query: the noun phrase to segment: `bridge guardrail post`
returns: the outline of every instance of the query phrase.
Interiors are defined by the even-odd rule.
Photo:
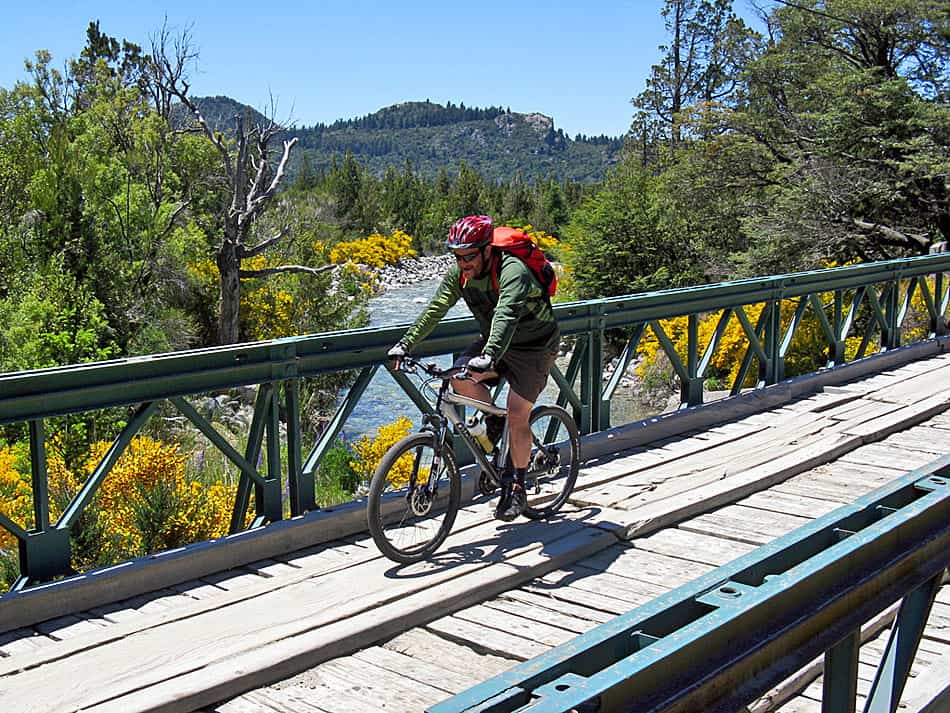
[[[936,318],[932,321],[931,330],[937,337],[942,336],[950,332],[950,325],[947,320],[948,298],[950,294],[945,295],[945,273],[941,272],[937,272],[935,276],[934,286],[934,300],[936,307]]]
[[[882,350],[890,350],[898,348],[901,342],[900,315],[900,303],[899,299],[900,287],[900,281],[898,277],[887,285],[883,303],[886,326],[881,329],[881,344]]]
[[[300,379],[290,379],[284,385],[287,438],[287,473],[291,515],[296,516],[316,508],[314,475],[312,471],[304,472],[302,456],[302,435],[300,411]]]
[[[33,493],[34,529],[18,539],[21,575],[13,589],[21,588],[27,581],[40,581],[71,572],[71,545],[69,528],[50,528],[48,477],[46,457],[45,430],[42,418],[29,421],[31,473]]]
[[[781,309],[782,303],[781,282],[774,292],[773,297],[765,306],[764,344],[763,345],[766,358],[760,365],[760,382],[769,385],[778,383],[784,376],[784,365],[781,353],[782,337],[782,320]]]
[[[698,314],[692,313],[687,316],[687,347],[686,372],[689,377],[680,381],[680,403],[689,406],[699,405],[703,403],[703,395],[704,377],[699,373],[700,367],[698,353],[699,349],[698,338],[698,332],[699,318]]]
[[[601,430],[602,413],[603,404],[602,389],[604,343],[604,332],[606,324],[606,305],[601,301],[594,301],[589,308],[589,321],[587,337],[587,347],[581,370],[581,395],[582,409],[581,434],[587,434]]]
[[[838,289],[834,291],[833,322],[833,328],[835,340],[829,344],[829,354],[828,358],[829,366],[838,366],[845,363],[846,349],[845,335],[842,333],[843,325],[843,290]]]

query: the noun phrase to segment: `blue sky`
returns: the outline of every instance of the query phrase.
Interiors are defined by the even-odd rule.
[[[531,0],[478,0],[474,2],[391,0],[249,2],[245,0],[218,2],[168,0],[164,2],[47,0],[8,3],[0,29],[0,86],[9,87],[24,77],[23,60],[40,48],[51,51],[55,67],[81,52],[89,20],[100,19],[102,32],[146,46],[165,19],[172,30],[188,29],[201,57],[191,73],[193,96],[223,94],[264,110],[274,96],[278,105],[277,118],[304,125],[363,115],[402,101],[464,102],[467,107],[502,106],[517,112],[540,112],[553,117],[556,125],[568,133],[622,135],[628,128],[633,114],[630,99],[642,90],[649,68],[659,57],[657,46],[666,41],[659,0],[627,0],[550,3]]]

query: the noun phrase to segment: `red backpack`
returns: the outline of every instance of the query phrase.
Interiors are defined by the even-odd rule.
[[[491,244],[494,250],[490,271],[493,290],[497,295],[499,291],[498,280],[502,252],[511,254],[523,261],[534,275],[546,293],[549,300],[555,295],[557,286],[557,277],[553,266],[545,256],[543,252],[525,231],[509,227],[499,227],[494,229]],[[464,288],[465,276],[462,275],[461,284]]]

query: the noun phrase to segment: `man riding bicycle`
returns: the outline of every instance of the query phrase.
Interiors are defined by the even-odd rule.
[[[493,256],[492,244],[493,226],[491,217],[478,215],[461,218],[450,227],[446,245],[454,254],[456,262],[447,272],[429,304],[400,341],[387,354],[395,369],[414,346],[428,336],[447,312],[461,297],[479,324],[481,337],[470,345],[454,364],[458,367],[466,366],[471,380],[452,379],[452,389],[459,394],[486,402],[492,401],[489,389],[505,377],[509,387],[507,406],[508,413],[510,462],[503,473],[501,495],[495,511],[496,518],[510,522],[522,513],[526,504],[525,479],[532,443],[529,418],[535,401],[543,389],[557,354],[559,331],[547,292],[522,259],[505,252]],[[502,424],[492,420],[500,417],[486,416],[486,424],[490,436],[501,434]]]

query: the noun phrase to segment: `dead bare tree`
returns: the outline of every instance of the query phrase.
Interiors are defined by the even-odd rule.
[[[297,139],[284,140],[278,160],[273,161],[278,152],[272,144],[274,140],[285,128],[274,119],[275,109],[273,102],[269,114],[261,122],[249,123],[240,115],[235,117],[235,130],[231,140],[210,126],[189,93],[190,86],[187,77],[186,67],[198,57],[191,47],[190,36],[187,30],[173,39],[164,27],[152,43],[152,56],[161,86],[190,112],[195,121],[194,130],[202,132],[218,151],[230,195],[229,207],[223,218],[223,234],[216,248],[215,256],[220,278],[219,343],[224,344],[234,343],[240,340],[240,304],[241,280],[289,272],[316,274],[333,269],[335,264],[316,268],[291,264],[252,270],[241,269],[242,260],[262,254],[279,243],[286,235],[285,228],[253,245],[248,244],[252,226],[273,199],[284,176],[289,157]]]

